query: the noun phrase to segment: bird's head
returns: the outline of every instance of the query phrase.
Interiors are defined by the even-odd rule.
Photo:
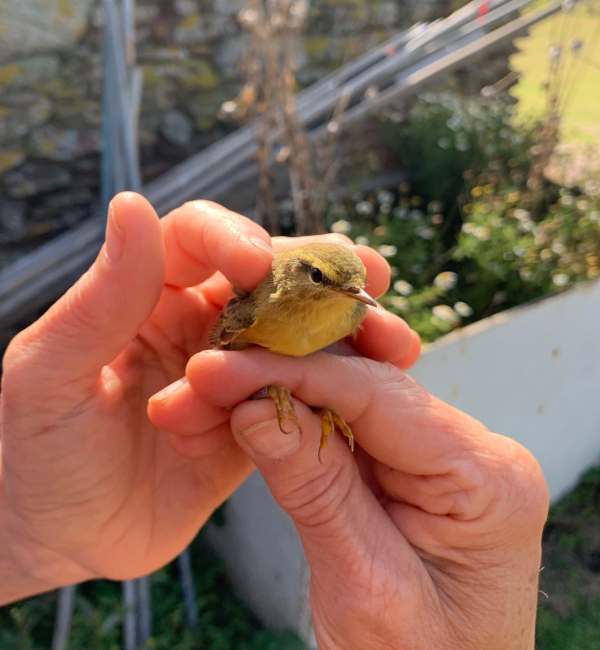
[[[311,299],[330,298],[337,294],[356,300],[368,305],[377,306],[376,301],[365,291],[366,271],[361,259],[348,247],[338,244],[314,243],[280,253],[275,256],[273,267],[274,278],[277,285],[285,287],[286,293],[292,292]]]

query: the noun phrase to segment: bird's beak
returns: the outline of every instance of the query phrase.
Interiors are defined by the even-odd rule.
[[[378,303],[363,289],[355,286],[345,287],[342,291],[347,295],[352,298],[370,306],[377,307]]]

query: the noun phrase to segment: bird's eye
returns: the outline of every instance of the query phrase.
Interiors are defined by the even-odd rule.
[[[319,268],[315,268],[317,267],[312,267],[309,272],[310,278],[315,284],[318,284],[322,283],[323,279],[323,275]]]

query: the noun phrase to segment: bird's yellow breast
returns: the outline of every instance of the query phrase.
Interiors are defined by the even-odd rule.
[[[237,340],[258,345],[278,353],[291,356],[303,356],[322,349],[347,336],[354,334],[366,314],[366,306],[348,297],[335,295],[326,299],[303,301],[290,301],[288,305],[276,304],[267,302],[258,308],[255,323],[240,335]]]

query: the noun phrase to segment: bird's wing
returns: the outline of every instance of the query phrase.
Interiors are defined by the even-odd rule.
[[[209,338],[209,342],[211,347],[219,349],[232,349],[235,339],[247,329],[254,324],[256,317],[255,303],[252,295],[234,297],[226,306],[222,312],[218,321]]]

